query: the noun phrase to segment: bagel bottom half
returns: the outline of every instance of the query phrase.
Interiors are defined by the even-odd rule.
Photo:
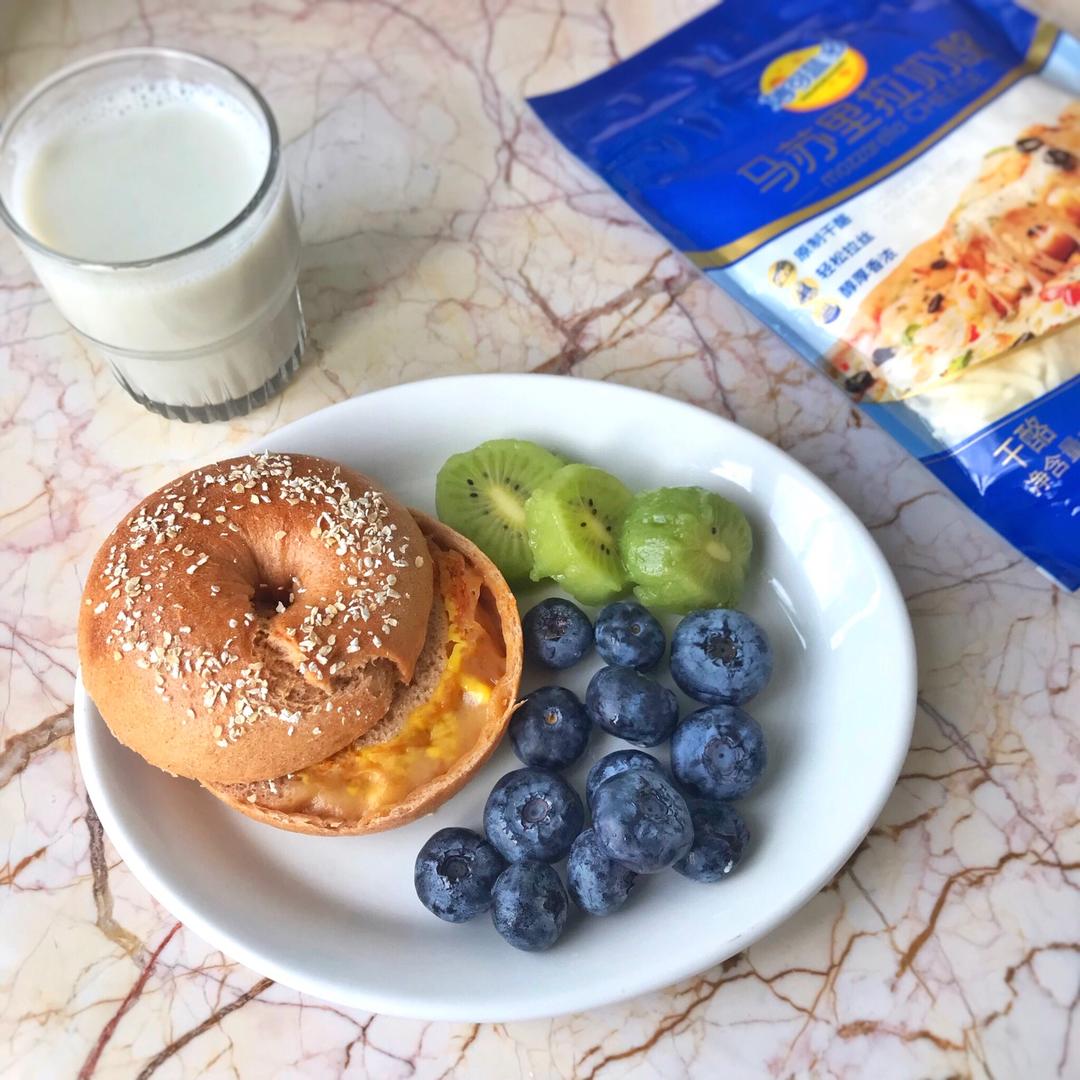
[[[412,682],[400,689],[387,715],[374,729],[330,757],[284,777],[247,784],[205,784],[208,790],[228,805],[255,820],[287,830],[318,835],[359,835],[398,827],[432,811],[461,789],[492,753],[504,733],[515,704],[522,667],[521,627],[515,598],[498,569],[473,543],[438,521],[413,510],[430,548],[437,579],[425,643]]]

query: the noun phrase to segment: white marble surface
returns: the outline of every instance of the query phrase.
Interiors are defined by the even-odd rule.
[[[1048,584],[773,336],[696,275],[553,143],[521,107],[524,94],[559,88],[635,50],[700,9],[700,1],[593,0],[237,3],[212,0],[11,0],[0,9],[0,108],[61,62],[114,46],[152,42],[205,51],[241,69],[265,90],[279,117],[307,249],[301,283],[314,343],[302,374],[275,403],[237,423],[195,428],[158,419],[126,400],[102,365],[65,327],[9,238],[0,240],[0,843],[0,1074],[20,1077],[131,1076],[581,1077],[1039,1077],[1080,1075],[1080,873],[1079,601]],[[333,401],[376,387],[445,372],[536,369],[632,383],[702,404],[777,442],[827,481],[869,525],[893,566],[909,603],[920,650],[920,704],[912,749],[894,796],[863,846],[836,880],[778,933],[701,977],[624,1005],[549,1021],[489,1026],[431,1024],[364,1015],[300,996],[216,954],[147,896],[114,854],[85,798],[70,739],[79,581],[101,536],[130,504],[173,474]]]

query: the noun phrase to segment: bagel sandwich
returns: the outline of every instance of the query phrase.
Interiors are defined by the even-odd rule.
[[[327,460],[306,455],[264,453],[235,458],[189,472],[146,498],[115,527],[91,564],[80,609],[77,646],[84,685],[114,736],[150,763],[172,774],[196,780],[226,804],[259,821],[293,831],[324,835],[355,835],[392,828],[433,810],[463,786],[497,746],[514,706],[522,665],[521,626],[514,597],[498,569],[475,545],[442,523],[406,508],[366,476]]]

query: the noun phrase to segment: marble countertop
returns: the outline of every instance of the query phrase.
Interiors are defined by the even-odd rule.
[[[555,89],[603,68],[696,13],[702,0],[644,3],[595,0],[364,2],[175,0],[15,0],[0,11],[0,108],[59,64],[106,48],[152,42],[207,52],[242,70],[265,91],[278,115],[306,246],[301,285],[312,335],[308,361],[295,382],[271,405],[231,425],[187,426],[150,415],[124,397],[103,363],[66,328],[9,238],[0,241],[0,836],[0,1075],[24,1077],[328,1076],[445,1078],[718,1076],[1033,1077],[1080,1075],[1080,741],[1075,719],[1080,715],[1080,603],[1039,576],[783,344],[688,267],[547,137],[521,105],[526,93]],[[770,439],[807,465],[853,507],[886,553],[908,602],[919,645],[920,693],[913,745],[896,790],[869,836],[837,878],[780,931],[702,976],[629,1003],[548,1021],[496,1025],[424,1023],[356,1013],[290,991],[216,953],[154,901],[119,861],[86,798],[71,743],[75,613],[81,578],[104,531],[136,500],[172,475],[322,406],[377,387],[449,372],[537,370],[630,383],[698,403]]]

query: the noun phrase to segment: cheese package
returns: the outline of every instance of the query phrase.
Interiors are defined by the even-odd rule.
[[[693,262],[819,367],[988,523],[1069,590],[1080,583],[1080,42],[1008,0],[798,0],[772,5],[753,0],[727,0],[659,42],[580,86],[530,100],[538,116],[563,143]]]

